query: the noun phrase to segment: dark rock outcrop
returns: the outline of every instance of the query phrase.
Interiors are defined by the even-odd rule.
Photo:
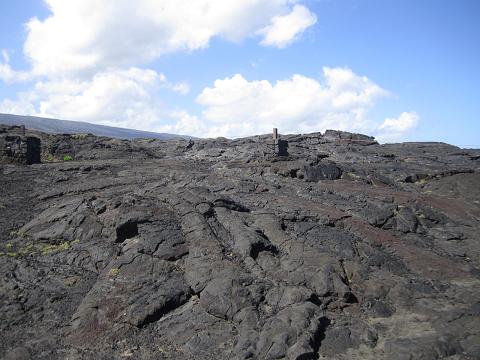
[[[40,163],[41,146],[40,141],[37,137],[16,135],[12,134],[0,134],[0,163],[24,164],[27,165],[38,163]]]
[[[335,164],[331,163],[323,163],[318,165],[312,166],[304,166],[304,176],[307,181],[316,182],[322,180],[335,180],[340,178],[342,174],[342,170],[339,169]]]
[[[13,359],[345,359],[478,359],[480,336],[480,167],[479,152],[439,143],[378,144],[372,137],[335,131],[318,134],[281,136],[289,144],[288,156],[275,156],[269,135],[239,139],[183,140],[163,141],[152,139],[128,141],[88,135],[54,135],[28,131],[26,136],[40,138],[42,163],[25,167],[22,161],[0,163],[0,358]],[[6,126],[1,137],[22,137]]]

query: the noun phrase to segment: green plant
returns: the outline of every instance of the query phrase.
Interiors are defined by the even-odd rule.
[[[47,154],[45,157],[45,161],[48,162],[53,162],[55,160],[53,154]]]
[[[67,154],[68,155],[64,155],[63,157],[63,161],[71,161],[73,160],[72,156],[71,156]]]
[[[52,244],[46,245],[41,248],[41,254],[44,255],[48,255],[59,252],[68,250],[69,248],[70,250],[70,244],[67,242],[63,242],[59,244]]]
[[[82,140],[87,138],[88,136],[88,134],[80,133],[78,134],[72,134],[70,137],[73,139]]]
[[[18,251],[19,255],[24,256],[30,255],[35,253],[36,249],[33,243],[29,243],[24,247],[22,248]]]
[[[111,277],[115,277],[119,274],[120,270],[119,268],[111,268],[108,273],[108,276]]]

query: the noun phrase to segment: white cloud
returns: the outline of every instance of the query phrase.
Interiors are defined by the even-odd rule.
[[[418,114],[414,112],[404,112],[397,118],[387,118],[382,124],[379,128],[386,131],[397,132],[403,132],[410,129],[414,127],[418,124],[419,118]]]
[[[24,47],[24,52],[31,61],[35,74],[54,76],[61,74],[90,75],[98,71],[103,71],[110,67],[128,67],[148,62],[166,53],[184,50],[190,51],[208,47],[210,40],[214,37],[220,37],[230,41],[239,41],[249,36],[254,36],[261,28],[265,37],[262,43],[282,47],[296,39],[301,32],[315,23],[316,17],[306,7],[296,4],[294,0],[139,0],[135,1],[125,0],[45,0],[52,14],[43,21],[33,17],[27,24],[28,35]]]
[[[282,133],[314,132],[335,129],[376,135],[381,141],[399,140],[419,122],[419,116],[413,112],[404,112],[397,119],[388,118],[382,122],[371,120],[369,112],[379,100],[389,96],[388,92],[366,77],[360,76],[347,68],[324,68],[322,81],[297,74],[274,83],[264,80],[249,81],[239,74],[215,81],[212,87],[206,87],[195,99],[204,109],[201,115],[190,114],[182,109],[173,110],[163,104],[160,93],[162,89],[174,90],[179,84],[170,83],[164,75],[148,69],[131,68],[127,70],[111,70],[100,72],[90,80],[56,79],[37,83],[32,91],[21,94],[18,101],[3,100],[0,104],[0,112],[15,113],[85,121],[114,126],[134,128],[153,131],[186,134],[204,137],[226,136],[232,138],[270,132],[273,127],[278,127]]]
[[[109,71],[97,73],[91,81],[66,81],[58,82],[54,81],[36,86],[43,96],[39,104],[39,115],[49,117],[64,118],[72,120],[81,120],[123,127],[140,128],[149,128],[158,120],[158,116],[161,111],[161,103],[157,97],[153,96],[166,82],[164,75],[151,70],[146,70],[135,68],[131,68],[127,70]]]
[[[16,71],[11,68],[9,54],[3,50],[0,65],[0,79],[6,82],[37,81],[31,90],[18,94],[16,100],[5,99],[0,102],[0,111],[84,121],[156,131],[167,131],[203,136],[219,136],[236,137],[268,132],[274,127],[279,127],[282,132],[305,132],[320,131],[330,128],[362,132],[374,132],[384,136],[400,136],[412,128],[419,121],[416,113],[404,113],[397,119],[386,119],[382,124],[371,120],[367,114],[378,100],[390,94],[365,76],[360,76],[347,68],[324,68],[322,81],[297,74],[274,83],[264,80],[247,81],[241,74],[217,80],[198,95],[196,100],[203,108],[201,115],[190,114],[183,110],[165,106],[160,95],[165,90],[184,95],[191,91],[188,82],[170,82],[164,75],[153,70],[138,68],[139,64],[149,62],[167,53],[182,51],[192,51],[208,47],[212,38],[217,37],[236,42],[249,37],[257,38],[262,45],[282,48],[297,40],[302,33],[318,21],[315,14],[297,0],[140,0],[133,2],[129,0],[45,0],[52,14],[44,20],[33,18],[27,24],[27,38],[24,45],[24,52],[32,67],[31,71]]]
[[[420,119],[419,115],[415,112],[404,112],[397,118],[389,118],[385,119],[383,123],[378,126],[378,132],[377,137],[380,141],[384,142],[397,141],[401,139],[404,135],[404,134],[413,129],[418,125]]]
[[[3,49],[1,50],[2,58],[4,63],[9,63],[10,57],[7,50]]]
[[[169,83],[168,88],[177,93],[184,95],[188,94],[190,91],[190,87],[188,83],[186,82],[180,82],[178,83],[170,84]]]
[[[0,111],[86,121],[111,125],[149,129],[168,127],[180,131],[191,131],[206,132],[207,120],[187,114],[181,110],[165,109],[159,94],[165,89],[182,95],[189,94],[190,88],[188,82],[171,82],[158,72],[138,68],[138,64],[147,63],[167,53],[182,51],[192,51],[208,47],[212,38],[217,37],[230,41],[237,42],[249,37],[257,38],[265,45],[283,47],[296,40],[304,30],[315,23],[316,17],[304,6],[298,4],[300,0],[164,0],[140,0],[133,2],[129,0],[71,0],[67,2],[60,0],[44,0],[51,13],[46,19],[31,18],[26,25],[27,35],[22,51],[31,65],[30,71],[16,71],[10,66],[8,53],[2,50],[0,65],[0,80],[7,82],[36,81],[31,90],[18,94],[16,100],[4,99],[0,104]],[[165,125],[161,120],[167,116],[174,121],[174,125]],[[187,127],[187,123],[196,124]]]
[[[316,15],[309,11],[309,9],[301,5],[295,5],[293,9],[289,14],[282,16],[275,16],[269,25],[258,31],[258,34],[263,35],[262,45],[273,46],[280,48],[284,48],[294,41],[302,33],[308,28],[316,23],[317,19]]]
[[[3,99],[0,103],[0,113],[13,114],[23,114],[34,115],[36,111],[34,105],[32,101],[28,96],[30,94],[21,94],[17,100]]]
[[[213,88],[205,88],[197,98],[197,102],[205,107],[203,118],[211,123],[209,135],[235,137],[270,132],[271,128],[278,127],[283,132],[302,132],[323,131],[328,128],[355,131],[371,131],[379,125],[367,118],[367,113],[379,99],[386,97],[389,93],[367,78],[359,76],[347,68],[323,68],[324,82],[300,75],[294,75],[289,79],[278,81],[274,84],[264,80],[247,81],[240,73],[222,80],[215,80]]]
[[[0,80],[1,80],[7,83],[22,82],[28,81],[32,79],[32,75],[30,72],[20,71],[16,71],[11,68],[10,63],[10,57],[8,53],[5,49],[1,49],[2,60],[4,60],[0,62]]]
[[[78,80],[66,78],[42,82],[38,82],[32,91],[21,94],[19,101],[4,100],[0,105],[0,111],[4,112],[34,115],[72,120],[79,120],[115,126],[149,129],[156,125],[165,111],[157,94],[160,89],[171,86],[164,75],[148,69],[131,68],[127,70],[110,70],[98,73],[90,80]]]
[[[200,137],[205,135],[208,131],[206,122],[197,117],[198,116],[188,114],[185,110],[176,110],[178,111],[173,111],[168,114],[167,113],[167,117],[174,121],[170,124],[164,125],[159,125],[151,129],[151,131],[187,135],[195,135]]]

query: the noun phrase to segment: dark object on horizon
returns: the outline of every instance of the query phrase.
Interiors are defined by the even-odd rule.
[[[279,139],[278,129],[277,128],[273,128],[273,129],[274,150],[274,151],[277,156],[288,156],[288,141]]]

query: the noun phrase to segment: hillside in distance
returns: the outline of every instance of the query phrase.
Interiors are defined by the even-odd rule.
[[[49,359],[133,359],[241,359],[432,360],[436,359],[467,360],[480,359],[480,150],[463,149],[443,143],[405,143],[380,145],[369,136],[333,131],[312,134],[280,136],[288,152],[283,156],[276,155],[271,134],[238,139],[121,140],[89,135],[56,135],[27,131],[26,136],[18,135],[18,127],[0,128],[0,359]],[[25,159],[40,163],[21,165]]]
[[[0,124],[11,125],[24,125],[29,129],[47,133],[60,134],[85,134],[89,133],[98,136],[102,136],[123,139],[148,138],[161,139],[165,140],[172,139],[187,139],[192,137],[180,135],[164,133],[159,133],[130,129],[99,125],[86,122],[72,121],[53,119],[40,117],[5,114],[0,113]]]

